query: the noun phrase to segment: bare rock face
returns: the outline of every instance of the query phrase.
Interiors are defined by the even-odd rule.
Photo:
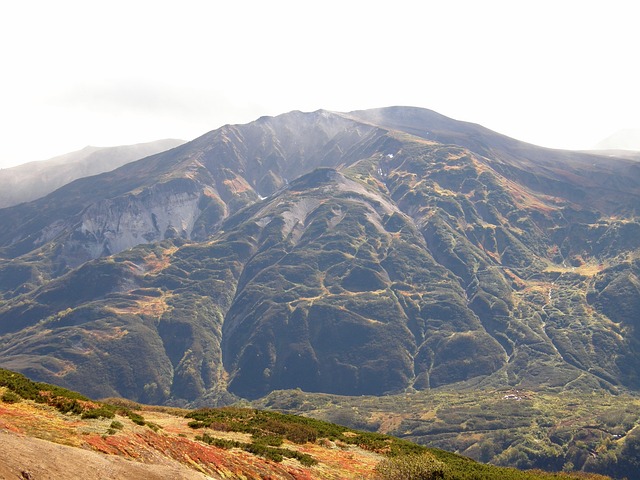
[[[77,237],[84,239],[83,243],[79,242],[71,247],[72,249],[85,248],[90,258],[117,253],[140,244],[163,240],[169,238],[190,238],[195,223],[201,212],[199,206],[202,194],[196,190],[196,185],[185,185],[186,182],[179,182],[183,185],[160,185],[147,189],[140,193],[114,199],[104,200],[91,206],[82,214],[80,227],[75,230],[71,241]]]
[[[255,399],[274,390],[292,388],[349,395],[375,394],[442,387],[563,387],[610,391],[640,388],[637,285],[640,242],[640,167],[635,159],[544,149],[513,140],[475,125],[455,121],[421,109],[396,107],[348,114],[295,112],[242,125],[226,126],[179,147],[124,166],[112,172],[74,182],[40,200],[0,211],[0,362],[39,379],[58,382],[96,397],[120,395],[148,403],[226,403],[232,395]]]
[[[71,219],[56,220],[45,227],[34,243],[36,247],[45,245],[52,241],[60,242],[62,247],[58,257],[58,261],[64,261],[68,267],[75,267],[89,260],[118,253],[136,246],[172,238],[190,239],[197,221],[215,195],[211,195],[196,182],[190,179],[176,179],[113,198],[101,199],[87,206],[78,216]]]

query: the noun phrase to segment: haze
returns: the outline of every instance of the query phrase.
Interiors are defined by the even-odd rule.
[[[521,140],[556,148],[587,149],[619,130],[640,128],[639,72],[634,64],[636,47],[640,42],[633,2],[525,1],[378,2],[350,1],[299,2],[121,1],[102,3],[64,0],[55,2],[8,2],[2,6],[0,25],[3,71],[0,81],[0,126],[3,138],[0,165],[4,167],[63,154],[89,145],[104,146],[131,144],[169,137],[191,139],[226,123],[244,123],[263,115],[275,115],[295,109],[309,111],[321,108],[342,111],[396,105],[425,107],[456,119],[474,122]]]

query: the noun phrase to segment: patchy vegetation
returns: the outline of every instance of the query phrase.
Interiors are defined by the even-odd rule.
[[[375,467],[375,480],[405,480],[409,479],[424,480],[436,480],[445,478],[446,464],[436,459],[432,454],[426,453],[422,453],[390,458],[382,461]]]
[[[269,441],[281,442],[285,439],[298,444],[302,444],[323,439],[348,445],[355,445],[365,450],[392,456],[404,455],[417,452],[423,452],[425,448],[409,442],[385,435],[372,432],[355,431],[346,427],[333,424],[311,418],[269,411],[226,407],[228,408],[196,410],[187,414],[186,418],[195,419],[188,424],[193,428],[201,428],[206,427],[222,431],[231,431],[247,433],[251,434],[257,443],[263,443]]]
[[[160,458],[185,470],[191,470],[225,478],[320,479],[370,479],[374,480],[413,479],[484,479],[494,478],[526,480],[560,478],[579,478],[571,474],[560,475],[543,472],[522,472],[514,469],[481,464],[457,455],[419,445],[380,433],[362,431],[310,418],[269,411],[234,407],[187,411],[162,407],[135,405],[128,401],[94,402],[70,391],[42,383],[32,382],[21,375],[0,369],[3,393],[10,392],[17,396],[14,390],[42,392],[31,399],[23,398],[20,403],[6,402],[1,404],[0,428],[6,431],[26,434],[146,463]],[[64,398],[72,397],[84,402],[93,402],[94,406],[81,413],[71,410],[64,412],[55,405],[42,407],[37,398],[52,398],[43,392],[56,391]],[[139,429],[141,415],[122,406],[137,407],[149,419],[144,422],[149,428]],[[74,452],[68,451],[65,460],[69,466],[74,462]],[[0,467],[10,460],[6,457],[0,460]],[[109,418],[108,412],[114,412],[114,419]]]
[[[632,478],[636,463],[635,451],[640,437],[640,399],[631,396],[569,391],[487,390],[448,391],[444,390],[378,397],[340,397],[291,391],[274,392],[264,399],[253,403],[257,407],[297,413],[338,423],[350,427],[362,428],[394,435],[417,443],[458,453],[481,462],[527,469],[541,469],[549,471],[578,471],[604,474],[619,478]]]
[[[6,387],[1,399],[6,403],[14,403],[24,400],[29,400],[54,407],[61,413],[79,415],[81,419],[113,419],[116,414],[128,416],[134,423],[142,426],[146,424],[143,416],[124,407],[91,400],[76,392],[56,386],[40,382],[34,382],[21,374],[0,368],[0,387]],[[119,422],[113,422],[116,426]]]

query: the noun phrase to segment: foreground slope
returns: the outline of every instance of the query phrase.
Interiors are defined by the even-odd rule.
[[[393,479],[410,465],[415,473],[401,476],[408,480],[415,478],[492,478],[515,479],[577,478],[571,474],[549,474],[541,471],[526,472],[480,464],[456,455],[423,447],[385,435],[368,433],[312,419],[246,408],[208,409],[192,411],[146,406],[115,399],[110,403],[92,401],[76,393],[46,384],[36,384],[16,373],[0,369],[0,475],[9,478],[64,479],[73,477],[111,479],[147,478],[152,479],[285,479],[289,480],[336,479]]]
[[[244,125],[226,126],[175,149],[130,164],[110,173],[75,182],[38,201],[1,211],[0,260],[0,361],[7,367],[96,396],[123,396],[148,403],[226,403],[236,397],[255,398],[283,388],[350,395],[467,387],[565,388],[612,391],[640,389],[637,317],[640,312],[639,249],[640,164],[631,159],[543,149],[421,109],[398,107],[347,114],[294,112]]]

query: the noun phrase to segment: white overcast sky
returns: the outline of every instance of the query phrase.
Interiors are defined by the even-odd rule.
[[[48,158],[90,145],[107,146],[137,143],[163,138],[191,139],[227,123],[246,123],[262,115],[275,115],[293,110],[312,111],[321,108],[340,111],[396,105],[422,106],[456,119],[474,122],[519,139],[548,147],[587,149],[619,129],[640,128],[640,69],[638,62],[640,27],[636,1],[511,0],[367,1],[346,0],[298,1],[130,0],[123,1],[19,0],[0,2],[0,167]]]

